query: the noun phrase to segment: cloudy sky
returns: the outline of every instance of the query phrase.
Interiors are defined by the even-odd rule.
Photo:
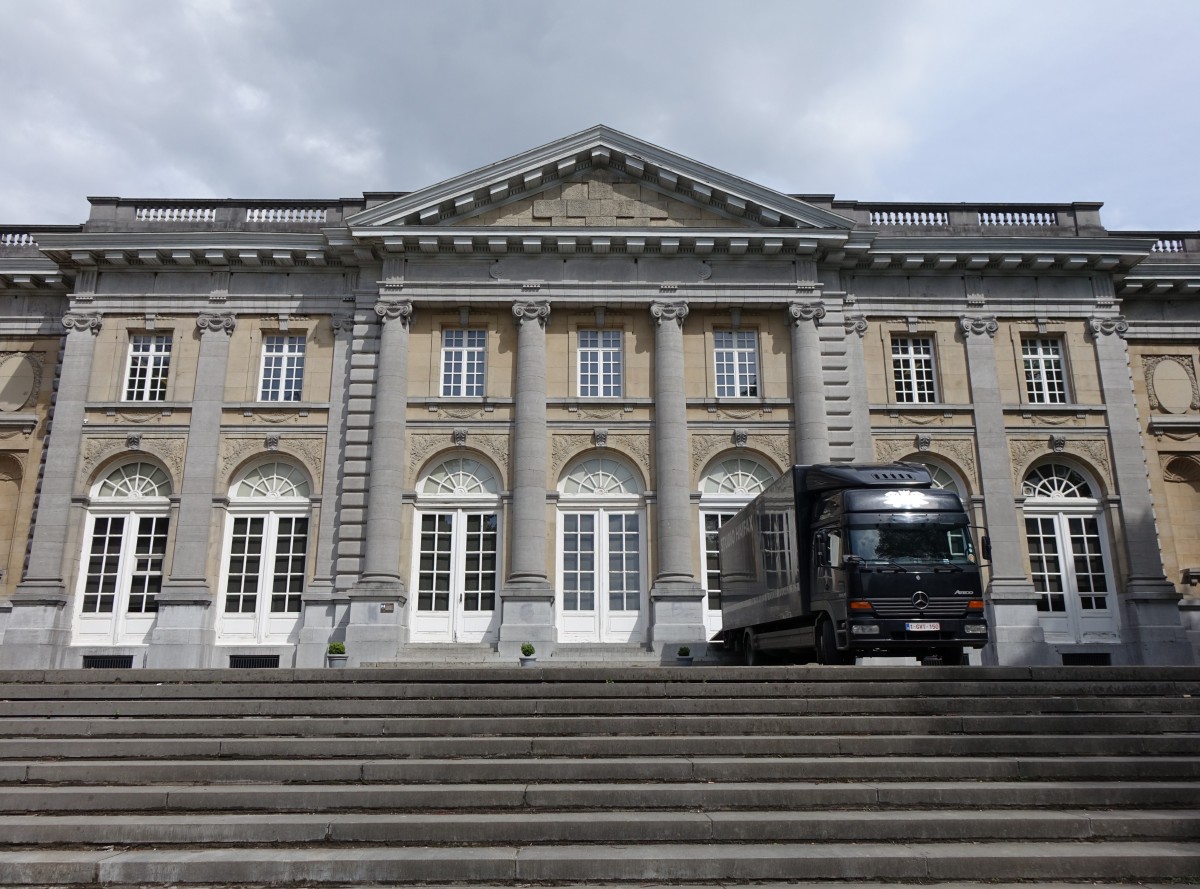
[[[782,191],[881,201],[1104,201],[1103,219],[1110,230],[1200,230],[1200,66],[1196,62],[1200,4],[1197,0],[774,0],[727,2],[703,0],[425,0],[418,2],[374,0],[0,0],[4,64],[0,95],[0,223],[77,223],[87,217],[86,195],[209,197],[343,197],[370,191],[413,190],[601,123]]]

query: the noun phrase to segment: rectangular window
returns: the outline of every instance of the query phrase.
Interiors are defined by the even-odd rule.
[[[124,401],[165,401],[166,397],[172,345],[172,335],[136,334],[131,336],[124,390]]]
[[[579,330],[579,397],[618,397],[622,395],[622,332],[618,330]]]
[[[933,340],[929,338],[915,337],[892,337],[892,363],[896,402],[902,403],[931,403],[937,401],[935,386]]]
[[[755,331],[738,331],[714,331],[716,390],[717,397],[755,397],[759,396],[757,356],[757,335]]]
[[[291,335],[274,334],[264,336],[262,371],[259,400],[268,402],[301,401],[304,369],[306,337],[302,335]]]
[[[301,597],[303,592],[306,570],[306,557],[308,545],[308,519],[303,517],[279,517],[277,523],[272,584],[271,613],[297,613],[301,611]]]
[[[442,338],[442,377],[441,396],[446,397],[483,397],[485,375],[487,330],[445,329]]]
[[[707,596],[707,609],[718,612],[721,608],[720,587],[720,578],[721,566],[719,546],[719,528],[736,513],[730,512],[721,513],[707,512],[703,514],[704,523],[705,573]]]
[[[163,517],[140,517],[134,551],[127,611],[131,613],[145,613],[158,611],[157,594],[161,592],[163,563],[165,556],[169,518]]]
[[[1051,338],[1024,338],[1022,342],[1022,352],[1028,400],[1032,404],[1061,404],[1068,402],[1065,370],[1061,342]]]

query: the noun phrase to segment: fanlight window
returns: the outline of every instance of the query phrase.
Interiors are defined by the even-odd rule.
[[[641,484],[630,469],[621,462],[605,458],[593,458],[580,463],[569,472],[562,484],[562,493],[570,495],[590,496],[638,495],[642,492]]]
[[[764,466],[755,460],[744,458],[736,458],[723,461],[706,474],[701,484],[702,493],[707,494],[753,497],[762,491],[773,479],[772,473]]]
[[[428,496],[482,496],[499,494],[499,486],[493,473],[480,462],[465,458],[456,458],[444,462],[435,467],[426,477],[421,488],[421,493]]]
[[[163,470],[152,464],[140,462],[120,467],[109,474],[101,483],[97,492],[97,497],[127,499],[140,499],[168,497],[171,492],[171,484],[167,475]]]
[[[1023,496],[1030,498],[1042,498],[1059,500],[1070,499],[1093,499],[1095,496],[1088,481],[1077,471],[1068,466],[1060,464],[1048,464],[1034,468],[1028,473],[1023,484]]]
[[[248,472],[236,486],[234,496],[238,498],[257,499],[307,499],[310,495],[310,486],[305,474],[295,467],[283,462],[271,462],[256,467]]]

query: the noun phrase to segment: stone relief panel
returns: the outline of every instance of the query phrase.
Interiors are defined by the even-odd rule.
[[[1191,410],[1200,409],[1200,389],[1192,358],[1186,355],[1154,355],[1142,357],[1144,375],[1149,404],[1152,409],[1172,414],[1181,414]]]
[[[1200,481],[1200,455],[1194,454],[1183,454],[1161,453],[1159,457],[1161,472],[1164,481],[1172,483],[1184,483],[1193,484]]]
[[[308,471],[312,479],[315,490],[320,490],[323,483],[324,455],[326,443],[324,436],[289,436],[273,433],[265,437],[261,435],[250,436],[222,437],[219,449],[219,490],[227,490],[232,483],[234,474],[243,463],[253,456],[261,454],[280,455],[294,459]]]
[[[594,446],[594,436],[590,434],[557,434],[552,437],[551,454],[551,478],[556,481],[560,476],[562,468],[576,455]]]
[[[700,474],[716,455],[731,448],[745,449],[749,452],[758,452],[767,456],[776,463],[776,468],[783,468],[790,465],[790,437],[786,434],[751,434],[746,430],[731,429],[724,433],[695,434],[691,436],[691,466],[693,487],[699,487]]]
[[[409,462],[409,482],[415,484],[417,474],[432,455],[440,451],[469,447],[491,459],[498,471],[500,484],[507,489],[508,485],[507,475],[510,456],[510,439],[508,433],[477,433],[458,428],[437,432],[412,434],[408,436],[410,457]]]
[[[971,437],[944,437],[934,434],[926,435],[922,434],[913,438],[876,438],[873,443],[875,458],[878,462],[893,462],[915,453],[939,457],[956,468],[964,478],[973,493],[980,490],[975,443]]]
[[[40,390],[45,363],[45,354],[38,352],[6,352],[0,352],[0,412],[19,411],[31,406],[35,401]]]
[[[596,432],[553,435],[551,449],[551,479],[556,482],[567,464],[577,456],[598,446]],[[618,452],[632,462],[642,473],[648,484],[650,477],[650,436],[635,434],[616,434],[609,433],[600,437],[604,439],[603,449]]]
[[[154,437],[140,436],[135,448],[130,448],[130,437],[124,434],[109,436],[86,437],[81,446],[81,462],[77,479],[77,490],[85,490],[92,481],[96,468],[115,455],[134,451],[131,456],[146,454],[157,458],[165,467],[170,474],[173,489],[178,492],[182,485],[184,459],[186,452],[186,437]]]
[[[1013,478],[1017,484],[1024,478],[1033,462],[1041,457],[1062,454],[1073,456],[1090,466],[1108,490],[1113,490],[1111,460],[1107,441],[1102,438],[1067,438],[1055,435],[1032,438],[1011,439],[1009,443]]]

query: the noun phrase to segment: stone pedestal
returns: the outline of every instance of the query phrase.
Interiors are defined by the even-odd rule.
[[[357,584],[350,594],[349,614],[345,634],[346,652],[349,666],[359,666],[364,663],[394,661],[398,656],[401,644],[408,642],[407,609],[407,595],[398,584],[364,582]]]
[[[987,591],[987,616],[990,633],[990,642],[982,651],[982,663],[991,666],[1026,665],[1052,665],[1058,663],[1053,651],[1046,643],[1038,618],[1037,605],[1039,596],[1026,581],[998,581],[991,582]]]
[[[335,640],[336,626],[336,611],[332,586],[327,580],[309,584],[302,599],[302,617],[295,657],[295,666],[299,668],[318,668],[324,666],[328,643]]]
[[[651,645],[656,654],[673,656],[680,645],[688,645],[694,658],[703,658],[707,650],[707,634],[704,624],[705,592],[696,582],[656,582],[650,593]]]
[[[1134,648],[1132,659],[1134,663],[1162,665],[1191,665],[1197,662],[1196,653],[1182,620],[1181,596],[1168,581],[1149,580],[1130,580],[1123,597],[1125,622],[1135,639],[1125,641]]]
[[[19,591],[11,600],[12,608],[0,648],[0,669],[50,669],[66,666],[64,659],[70,640],[70,613],[67,606],[68,602],[63,585],[52,582],[40,583],[27,581],[21,585]]]
[[[165,586],[158,597],[159,607],[146,656],[146,668],[193,668],[226,667],[229,663],[221,661],[215,646],[215,616],[210,590],[202,578],[198,581],[176,580]]]
[[[519,655],[521,645],[525,642],[533,642],[539,657],[550,658],[556,647],[554,604],[554,591],[549,583],[511,583],[506,584],[499,597],[499,606],[502,612],[497,650],[502,656],[513,657]]]

